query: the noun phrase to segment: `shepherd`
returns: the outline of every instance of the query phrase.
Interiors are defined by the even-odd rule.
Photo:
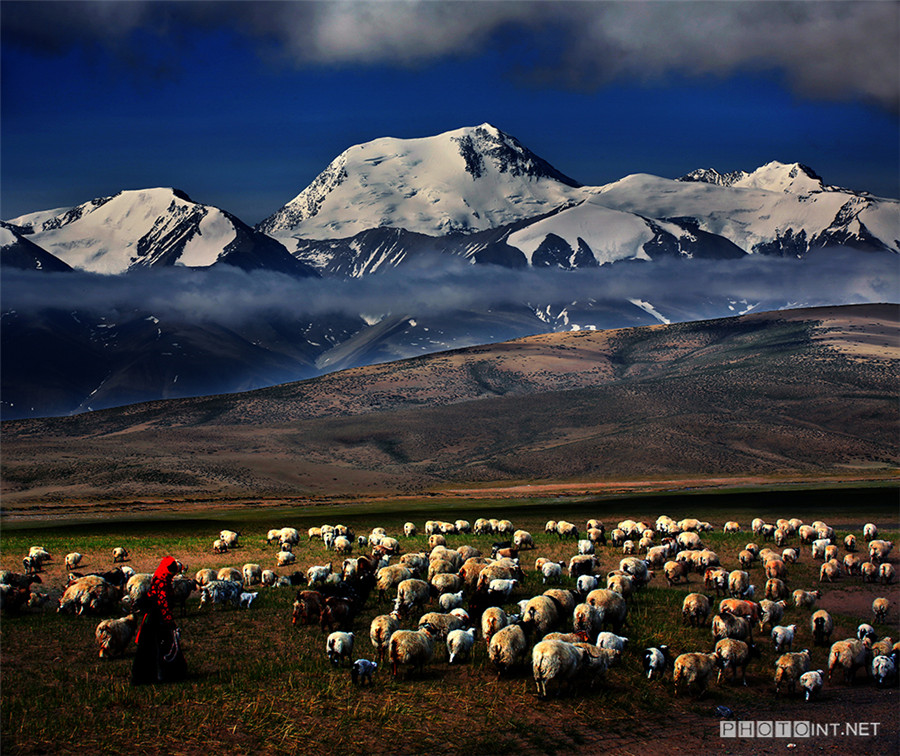
[[[186,678],[187,668],[180,644],[180,633],[171,611],[173,578],[184,569],[182,565],[170,556],[165,556],[154,573],[146,599],[146,611],[136,637],[137,649],[133,664],[131,681],[133,685],[163,682],[176,682]]]

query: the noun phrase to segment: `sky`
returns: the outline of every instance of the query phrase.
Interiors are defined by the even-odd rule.
[[[549,2],[482,1],[174,2],[131,0],[55,2],[2,0],[0,12],[0,217],[7,219],[29,212],[73,205],[128,189],[171,185],[255,224],[291,200],[346,147],[385,136],[412,139],[489,121],[583,185],[601,185],[639,171],[674,178],[698,167],[747,171],[773,160],[808,164],[828,183],[897,198],[900,190],[900,4],[887,0],[772,2]]]

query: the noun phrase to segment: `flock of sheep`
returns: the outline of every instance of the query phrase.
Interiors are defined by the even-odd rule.
[[[498,676],[530,664],[539,697],[594,687],[628,651],[629,609],[640,604],[642,590],[654,580],[673,586],[699,574],[706,590],[685,595],[680,618],[685,625],[710,627],[714,648],[683,653],[674,658],[665,644],[643,649],[639,655],[649,680],[671,674],[675,692],[703,693],[714,671],[720,684],[730,677],[746,683],[746,669],[759,653],[759,635],[767,631],[777,657],[773,675],[776,693],[793,693],[798,684],[810,701],[839,673],[848,684],[862,667],[881,687],[897,683],[900,644],[878,636],[870,623],[860,623],[855,637],[832,641],[835,622],[825,609],[815,609],[821,590],[788,589],[789,571],[801,559],[821,560],[819,584],[829,584],[842,575],[887,585],[894,581],[891,542],[879,538],[873,523],[863,529],[865,561],[856,536],[847,535],[839,546],[832,526],[785,519],[770,524],[758,519],[749,526],[754,540],[737,553],[719,556],[702,541],[713,526],[697,519],[674,520],[664,516],[652,523],[622,520],[609,533],[599,520],[588,520],[584,529],[565,521],[547,521],[544,532],[573,546],[568,562],[539,557],[532,563],[544,591],[531,597],[524,592],[527,553],[535,549],[534,537],[508,520],[426,521],[427,551],[404,551],[403,544],[418,535],[418,527],[409,522],[393,537],[381,527],[359,536],[343,525],[309,528],[306,543],[321,542],[331,559],[281,576],[275,570],[295,565],[302,537],[291,527],[269,530],[266,541],[277,548],[274,570],[249,562],[241,568],[201,569],[191,577],[180,576],[173,582],[173,598],[184,614],[188,597],[199,590],[201,608],[215,603],[249,608],[257,595],[252,586],[296,586],[291,624],[321,627],[325,654],[335,667],[349,663],[353,682],[370,685],[380,664],[388,662],[393,676],[409,675],[445,656],[449,664],[466,663],[480,642]],[[104,614],[124,609],[128,615],[99,622],[95,632],[100,657],[122,655],[132,640],[151,575],[130,569],[126,549],[116,548],[109,572],[77,574],[83,555],[74,552],[64,556],[69,577],[56,611]],[[44,605],[49,597],[40,590],[42,566],[51,556],[37,545],[23,558],[23,573],[4,570],[0,577],[0,605],[6,612]],[[830,645],[827,670],[813,670],[809,649],[793,650],[795,639],[807,633],[816,645]],[[211,549],[225,554],[240,546],[240,533],[224,529]],[[887,597],[877,597],[872,606],[874,622],[885,623],[891,603]],[[463,542],[470,533],[491,537],[490,554]],[[353,658],[360,648],[358,637],[367,630],[375,659]],[[387,606],[391,608],[360,628],[360,616],[365,606]],[[809,618],[782,625],[786,611],[810,611]],[[599,555],[620,555],[617,569],[603,569]],[[724,533],[741,533],[742,527],[732,520],[723,526]]]

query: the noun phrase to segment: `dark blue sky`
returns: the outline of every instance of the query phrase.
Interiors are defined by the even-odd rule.
[[[2,2],[2,151],[0,217],[70,205],[131,188],[172,185],[255,224],[297,194],[340,152],[354,144],[383,136],[419,137],[486,121],[513,135],[560,170],[585,184],[603,184],[640,171],[674,178],[696,167],[749,170],[771,160],[806,163],[830,183],[893,197],[900,196],[900,130],[897,117],[898,7],[896,3],[560,3],[388,3],[20,3]]]

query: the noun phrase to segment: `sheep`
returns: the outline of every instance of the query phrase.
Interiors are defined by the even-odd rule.
[[[546,698],[552,685],[559,696],[562,685],[576,678],[582,667],[585,653],[583,649],[567,642],[556,640],[544,640],[535,645],[532,651],[532,670],[539,698]]]
[[[890,584],[894,581],[895,575],[895,570],[892,564],[882,563],[879,568],[879,579],[882,584]]]
[[[816,529],[809,525],[802,525],[796,530],[802,544],[810,545],[816,537]]]
[[[533,637],[540,639],[561,622],[560,608],[558,602],[547,596],[542,595],[529,599],[522,612],[522,623]]]
[[[877,538],[878,530],[877,526],[873,523],[870,522],[865,524],[863,529],[864,539],[867,543],[869,543]]]
[[[361,658],[355,661],[351,668],[351,682],[355,685],[363,685],[367,680],[370,686],[373,684],[373,678],[379,663]]]
[[[427,582],[414,578],[409,578],[400,582],[397,588],[397,595],[395,602],[394,610],[399,612],[402,615],[407,615],[415,608],[419,608],[423,607],[430,597],[430,587]]]
[[[420,675],[425,665],[432,660],[434,653],[434,641],[436,630],[427,624],[415,631],[409,630],[397,630],[390,637],[388,649],[388,657],[391,663],[393,677],[397,678],[401,664],[416,669]]]
[[[804,690],[804,700],[808,702],[819,696],[824,684],[824,670],[807,671],[799,677],[800,687]]]
[[[133,637],[138,624],[138,616],[132,613],[117,619],[107,619],[100,622],[95,630],[95,637],[99,645],[99,658],[122,655]]]
[[[887,598],[879,597],[873,600],[872,609],[875,621],[883,624],[886,620],[887,613],[889,608],[889,602]]]
[[[864,562],[859,569],[864,582],[874,583],[877,579],[879,570],[878,566],[871,562]]]
[[[572,523],[565,521],[560,521],[557,523],[556,532],[560,539],[566,538],[577,539],[578,537],[578,527]]]
[[[430,535],[428,539],[428,544],[429,550],[432,550],[438,546],[446,546],[447,542],[445,537],[443,534],[435,533]]]
[[[374,618],[370,625],[369,635],[370,641],[377,654],[378,661],[383,662],[388,650],[389,641],[392,634],[400,628],[400,615],[394,611],[389,614],[379,615]]]
[[[685,653],[676,658],[673,668],[673,675],[674,687],[676,696],[681,692],[696,687],[701,695],[705,690],[707,682],[709,676],[716,667],[717,658],[715,653]]]
[[[383,600],[389,591],[393,591],[400,583],[413,577],[413,573],[410,568],[402,564],[395,564],[379,569],[376,575],[376,586],[379,592],[379,597]]]
[[[292,625],[301,624],[315,624],[319,623],[325,604],[325,598],[320,592],[313,590],[302,590],[297,593],[296,599],[293,605],[292,621]]]
[[[644,649],[643,660],[643,668],[648,680],[664,676],[666,669],[670,662],[668,645],[661,645],[658,647],[653,647]]]
[[[98,576],[90,575],[78,578],[67,587],[59,601],[58,612],[69,612],[74,611],[79,614],[89,611],[98,613],[108,610],[120,597],[120,590],[103,578]]]
[[[892,550],[893,546],[893,542],[878,539],[868,542],[870,561],[876,564],[880,564],[886,560]]]
[[[548,561],[543,563],[541,569],[543,584],[552,583],[557,584],[561,582],[563,572],[564,564],[563,562],[552,562]]]
[[[244,584],[249,586],[259,584],[262,582],[262,569],[259,564],[251,563],[243,564],[242,571],[242,576]]]
[[[691,593],[686,596],[682,605],[682,618],[683,624],[688,624],[692,626],[701,626],[705,624],[711,613],[711,602],[708,596],[698,593]]]
[[[467,534],[472,532],[472,528],[468,520],[459,519],[454,522],[457,533],[462,534]]]
[[[688,570],[683,562],[669,561],[664,564],[664,572],[667,583],[669,587],[684,580],[688,581]]]
[[[747,589],[750,584],[750,578],[748,572],[741,570],[734,570],[728,574],[728,589],[731,596],[735,598],[740,598]]]
[[[278,577],[274,571],[270,570],[263,570],[260,575],[260,584],[264,586],[271,587],[275,585],[277,581]]]
[[[592,555],[575,555],[569,560],[568,567],[568,572],[571,577],[576,579],[582,575],[588,575],[593,574],[598,564],[596,557]]]
[[[136,573],[127,580],[125,587],[125,597],[123,600],[123,604],[127,603],[130,607],[139,608],[141,601],[148,593],[152,579],[152,575],[148,573]]]
[[[796,684],[802,674],[810,670],[811,662],[810,653],[807,648],[802,651],[783,654],[775,661],[775,674],[774,679],[776,687],[776,695],[780,695],[782,688],[787,687],[790,693],[794,693]]]
[[[454,609],[462,606],[464,599],[464,592],[461,590],[455,593],[442,593],[438,598],[438,604],[443,612],[449,612]]]
[[[207,604],[221,604],[226,607],[229,602],[234,608],[238,608],[240,604],[240,596],[243,591],[243,586],[241,580],[216,580],[207,584],[201,589],[200,604],[201,609]]]
[[[752,632],[750,621],[745,618],[736,616],[726,613],[714,615],[711,625],[711,631],[715,641],[727,637],[739,640],[747,640],[751,639]]]
[[[862,560],[857,554],[849,553],[843,557],[843,565],[845,572],[849,575],[854,575],[861,574],[861,570]]]
[[[582,595],[586,595],[591,591],[595,589],[599,586],[599,581],[595,576],[589,575],[582,575],[577,578],[576,585],[576,590]]]
[[[874,678],[876,686],[880,688],[893,685],[897,677],[897,666],[896,659],[883,654],[875,657],[872,662],[872,677]]]
[[[620,654],[623,653],[628,643],[628,638],[623,636],[619,636],[611,632],[604,631],[599,633],[595,645],[599,648],[605,648],[615,651]]]
[[[195,575],[195,579],[199,586],[203,586],[211,581],[216,579],[216,572],[210,568],[204,568],[197,571]]]
[[[789,595],[787,585],[780,579],[775,578],[767,580],[765,588],[765,598],[773,601],[777,601],[787,599]]]
[[[704,574],[704,584],[707,590],[714,588],[717,596],[721,594],[725,596],[728,592],[727,588],[729,576],[728,572],[721,568],[707,569]]]
[[[481,619],[481,633],[485,641],[489,644],[491,637],[508,624],[509,620],[508,616],[502,608],[496,607],[488,607],[483,613]]]
[[[735,616],[743,617],[752,622],[758,622],[760,618],[760,608],[755,602],[737,599],[723,599],[719,605],[719,613],[727,612]]]
[[[518,625],[508,625],[492,635],[488,648],[488,655],[491,662],[497,669],[499,678],[501,674],[510,670],[523,660],[527,647],[527,642],[522,627]]]
[[[532,535],[528,531],[522,530],[517,530],[513,535],[513,544],[515,548],[522,550],[533,550],[535,547]]]
[[[782,560],[786,565],[791,564],[795,564],[799,562],[800,554],[798,550],[793,548],[785,548],[782,552]]]
[[[812,557],[815,559],[825,559],[825,549],[830,543],[828,539],[821,539],[821,538],[812,542],[811,549]]]
[[[720,684],[726,679],[728,670],[731,670],[732,680],[735,680],[739,668],[742,674],[742,684],[746,687],[746,668],[749,663],[751,656],[759,656],[758,650],[754,644],[725,637],[717,642],[714,651],[719,669],[717,683]]]
[[[447,636],[446,643],[448,655],[448,663],[453,664],[459,661],[464,661],[469,659],[474,648],[476,629],[472,628],[465,630],[458,628],[449,632]]]
[[[835,560],[825,562],[821,565],[820,572],[819,582],[832,582],[832,583],[840,577],[840,568],[839,563]]]
[[[125,548],[121,547],[117,547],[112,550],[112,559],[113,563],[121,563],[127,561],[129,558],[129,552]]]
[[[825,547],[824,557],[826,561],[836,560],[839,553],[836,545],[830,544]]]
[[[415,524],[411,522],[405,522],[403,528],[404,537],[409,538],[415,537],[417,533],[417,528]]]
[[[70,552],[64,558],[66,570],[71,571],[77,568],[83,559],[83,554],[76,552]]]
[[[600,614],[600,620],[603,630],[609,623],[617,634],[627,622],[627,615],[628,607],[623,597],[614,591],[603,589],[597,589],[587,594],[586,603],[597,608]]]
[[[844,545],[847,552],[855,552],[857,549],[857,541],[856,536],[852,534],[848,534],[844,539]]]
[[[429,564],[428,555],[424,552],[409,552],[400,557],[399,565],[405,567],[412,573],[409,577],[423,577],[427,572]]]
[[[893,640],[889,637],[885,637],[878,641],[874,641],[871,639],[863,641],[867,646],[868,652],[867,656],[870,658],[882,655],[888,656],[892,654]]]
[[[832,644],[829,654],[828,666],[829,670],[828,679],[830,683],[836,669],[841,666],[844,670],[845,680],[848,685],[853,682],[857,669],[866,666],[867,649],[864,643],[857,639],[846,639]]]
[[[740,524],[736,521],[729,521],[724,524],[723,529],[723,533],[729,534],[732,533],[741,533],[741,528]]]
[[[483,518],[478,518],[473,525],[473,532],[477,535],[486,535],[491,533],[490,520]]]
[[[864,640],[867,638],[873,642],[877,637],[877,634],[874,628],[869,623],[862,623],[857,628],[856,637],[860,640]]]
[[[199,587],[196,580],[178,576],[173,579],[172,586],[172,602],[173,606],[181,606],[181,617],[186,616],[186,603],[191,594]]]
[[[782,619],[784,611],[787,606],[787,602],[783,600],[779,601],[771,601],[767,599],[763,599],[759,604],[760,613],[759,622],[759,628],[761,633],[764,629],[766,624],[773,628]]]
[[[635,557],[625,557],[619,561],[619,570],[631,576],[635,584],[635,588],[640,588],[648,582],[652,576],[646,561]]]
[[[235,568],[229,567],[223,567],[218,571],[216,580],[221,581],[235,581],[242,582],[243,578],[242,573]]]
[[[278,567],[288,566],[286,565],[294,564],[296,560],[296,556],[291,552],[282,550],[277,553],[276,558]]]
[[[825,609],[820,609],[813,614],[811,618],[811,628],[815,641],[815,645],[825,645],[829,641],[834,628],[834,623],[830,614]]]
[[[324,584],[328,576],[332,574],[332,566],[330,562],[326,565],[313,565],[308,568],[306,572],[307,583],[310,587],[319,584]]]
[[[800,589],[798,589],[793,592],[792,596],[795,607],[798,608],[813,609],[817,600],[821,597],[821,592],[817,590],[815,591],[807,591]]]
[[[774,651],[779,654],[789,652],[791,648],[797,628],[797,624],[792,624],[788,626],[777,626],[772,629],[771,635],[774,645]]]
[[[241,534],[239,531],[225,530],[221,530],[218,538],[225,543],[226,546],[229,550],[240,547],[238,541]]]
[[[352,655],[354,643],[354,636],[352,632],[346,632],[336,631],[329,634],[326,641],[326,654],[333,665],[338,666],[346,659]]]
[[[427,624],[433,628],[433,635],[435,640],[441,642],[445,640],[449,633],[453,630],[462,628],[466,621],[458,615],[451,613],[429,612],[421,616],[418,623],[419,628]]]
[[[606,589],[620,594],[626,601],[633,597],[635,593],[635,585],[634,580],[630,575],[616,574],[610,574],[607,578],[606,585]]]
[[[258,595],[258,592],[242,592],[240,595],[239,604],[239,608],[249,609],[254,601]]]

